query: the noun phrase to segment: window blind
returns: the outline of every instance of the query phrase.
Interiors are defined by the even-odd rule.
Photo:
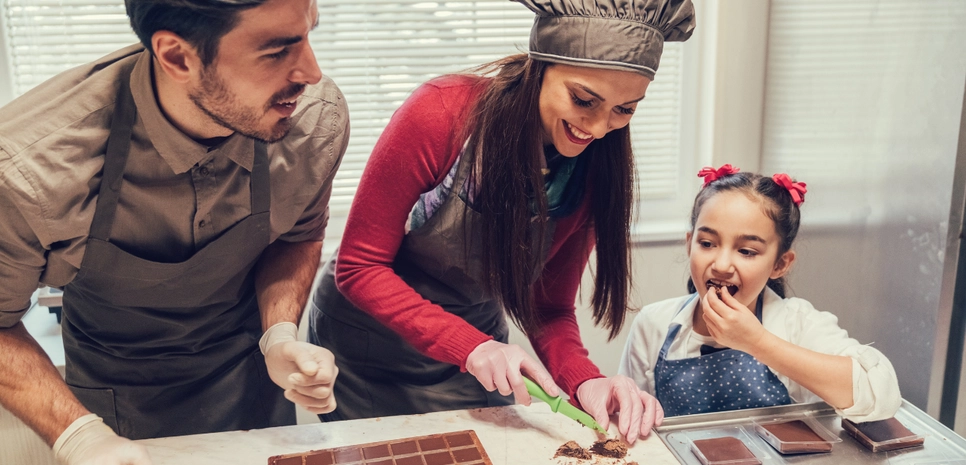
[[[513,53],[526,52],[533,13],[518,3],[502,0],[433,2],[425,1],[356,0],[349,2],[318,1],[320,27],[309,36],[323,72],[333,78],[345,95],[350,109],[352,133],[347,153],[336,179],[330,209],[335,224],[347,214],[359,179],[371,149],[395,109],[421,83],[440,74],[462,71]],[[16,96],[59,72],[90,61],[137,41],[129,25],[122,0],[3,0]],[[657,78],[651,85],[631,124],[642,198],[646,201],[672,198],[680,192],[682,52],[681,43],[667,43]]]
[[[943,55],[964,42],[966,3],[961,0],[924,0],[911,3],[903,0],[857,0],[846,2],[831,0],[772,0],[766,78],[762,168],[767,172],[786,171],[816,187],[815,195],[828,198],[827,208],[811,203],[829,215],[847,210],[835,198],[854,193],[859,198],[875,197],[862,193],[881,190],[889,195],[897,190],[884,184],[920,171],[915,164],[936,147],[922,145],[940,140],[938,128],[948,124],[940,118],[942,102],[923,99],[932,95],[922,90],[946,85],[945,80],[952,79],[954,88],[962,89],[961,59]]]

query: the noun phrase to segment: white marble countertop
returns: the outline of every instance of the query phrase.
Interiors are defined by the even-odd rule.
[[[481,409],[464,410],[294,426],[153,439],[138,441],[147,447],[155,465],[182,465],[187,464],[220,465],[266,465],[270,456],[464,430],[474,430],[494,465],[543,464],[574,465],[615,465],[633,462],[651,465],[675,465],[679,462],[654,433],[634,444],[624,459],[607,459],[596,456],[591,460],[552,457],[559,446],[572,439],[587,449],[600,438],[594,431],[550,410],[547,404],[536,402],[530,408],[519,405]],[[616,425],[611,424],[610,438],[616,438]]]

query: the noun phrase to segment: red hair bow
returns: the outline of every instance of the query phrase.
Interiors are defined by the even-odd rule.
[[[703,187],[714,181],[722,177],[739,172],[740,169],[729,164],[726,164],[717,169],[708,166],[699,171],[698,177],[704,177]]]
[[[796,206],[800,206],[804,201],[804,196],[807,192],[806,185],[804,182],[793,182],[787,173],[779,173],[772,176],[775,183],[783,187],[789,191]]]

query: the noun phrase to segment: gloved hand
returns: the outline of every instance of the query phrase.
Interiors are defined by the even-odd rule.
[[[657,399],[646,392],[640,390],[633,380],[623,375],[618,375],[611,378],[600,378],[587,380],[578,387],[576,396],[584,410],[592,416],[606,430],[609,426],[611,413],[619,412],[618,430],[629,444],[633,444],[639,437],[646,437],[653,426],[660,426],[664,418],[664,411]]]
[[[63,432],[53,445],[53,452],[59,462],[66,465],[151,465],[151,461],[145,447],[130,440],[119,436],[95,414],[88,414],[78,418]]]
[[[327,349],[305,342],[297,341],[297,326],[290,322],[282,322],[274,325],[267,330],[260,340],[259,345],[264,356],[269,375],[274,382],[285,390],[284,394],[287,399],[315,414],[328,413],[336,409],[336,402],[333,391],[333,386],[338,373],[333,354]]]
[[[531,399],[521,375],[525,374],[544,389],[550,396],[558,396],[560,391],[547,371],[518,345],[505,344],[493,340],[489,340],[477,346],[468,356],[466,360],[466,370],[475,377],[487,391],[491,392],[497,389],[502,396],[513,393],[516,402],[526,406],[530,405]]]

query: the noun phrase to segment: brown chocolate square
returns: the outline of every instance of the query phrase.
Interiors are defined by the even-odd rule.
[[[428,451],[433,451],[443,449],[445,449],[447,446],[445,442],[442,437],[432,437],[425,439],[420,439],[418,442],[421,450],[425,452]]]
[[[380,444],[373,446],[367,447],[363,449],[363,453],[366,459],[378,458],[385,457],[389,457],[391,454],[388,445],[384,444]]]
[[[457,463],[463,463],[475,461],[481,459],[480,453],[474,448],[468,448],[466,449],[460,449],[452,450],[452,454],[455,459]]]
[[[305,456],[305,465],[331,465],[335,463],[333,457],[332,451],[320,451]]]
[[[446,465],[453,464],[454,462],[449,452],[441,452],[423,455],[427,465]]]
[[[362,460],[363,456],[361,450],[357,447],[347,447],[345,448],[341,448],[334,451],[334,455],[335,463],[349,463]]]
[[[459,447],[464,446],[469,446],[474,444],[472,437],[469,434],[463,433],[461,434],[455,434],[446,436],[446,441],[451,448]]]
[[[302,465],[302,457],[298,456],[296,457],[292,457],[281,459],[279,459],[274,462],[270,462],[270,464],[279,465]]]
[[[721,463],[726,463],[729,465],[760,465],[761,461],[754,455],[740,439],[726,436],[717,438],[696,440],[693,441],[694,445],[704,456],[706,460],[706,465],[713,465]]]
[[[390,446],[392,450],[392,455],[401,455],[415,453],[419,451],[419,450],[415,441],[404,441],[406,442],[392,443]]]
[[[401,458],[395,458],[395,465],[424,465],[422,456],[413,456]]]

